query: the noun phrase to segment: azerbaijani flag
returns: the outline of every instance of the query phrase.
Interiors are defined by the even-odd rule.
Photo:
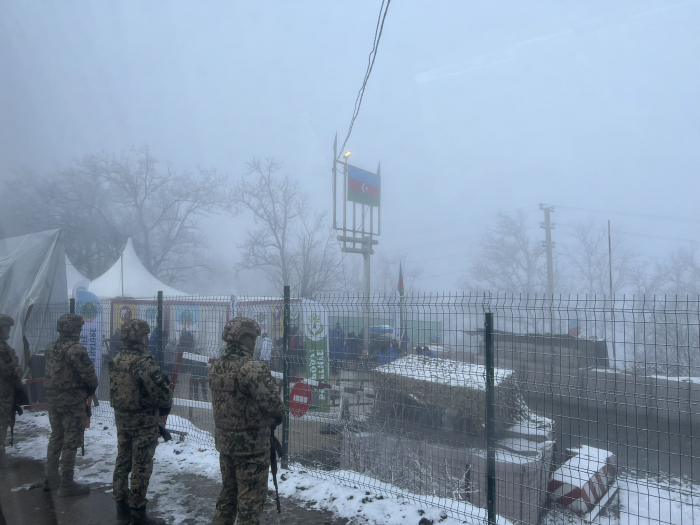
[[[381,180],[379,176],[353,166],[348,166],[347,200],[371,206],[380,207],[380,198]]]

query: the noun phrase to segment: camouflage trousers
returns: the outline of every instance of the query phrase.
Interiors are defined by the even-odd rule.
[[[0,398],[0,455],[4,454],[4,450],[6,443],[7,434],[8,428],[12,425],[13,407],[14,399],[10,400],[11,399]]]
[[[84,403],[79,403],[73,405],[61,406],[49,405],[49,418],[51,430],[47,451],[47,476],[54,476],[58,473],[59,459],[62,472],[72,472],[74,469],[77,450],[82,445],[87,416]]]
[[[158,440],[158,426],[151,426],[135,429],[118,427],[117,431],[118,443],[118,451],[113,478],[113,493],[116,501],[127,502],[132,509],[144,509],[147,502],[146,496],[153,468],[153,460]],[[129,488],[129,476],[131,472],[131,476]]]
[[[6,439],[7,437],[8,425],[4,424],[0,421],[0,462],[4,460]]]
[[[268,472],[270,465],[270,456],[267,452],[261,455],[249,456],[230,456],[226,454],[220,453],[220,466],[223,486],[216,504],[216,509],[212,525],[233,525],[238,517],[237,525],[259,525],[268,490]]]
[[[10,398],[6,398],[2,397],[4,398],[0,398],[0,426],[11,426],[13,418],[14,412],[14,397]]]

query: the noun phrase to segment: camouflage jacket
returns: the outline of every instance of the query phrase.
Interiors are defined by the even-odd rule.
[[[158,418],[161,412],[168,412],[172,405],[172,395],[169,385],[157,364],[151,356],[145,352],[145,348],[135,344],[126,344],[109,364],[110,392],[110,400],[116,416],[118,427],[140,428],[158,424]]]
[[[44,382],[47,392],[47,398],[50,404],[57,406],[65,406],[85,402],[88,397],[94,393],[98,385],[98,381],[93,364],[90,360],[86,348],[80,344],[76,337],[66,337],[62,336],[49,346],[45,352],[46,362]]]
[[[268,452],[270,447],[270,427],[281,422],[284,412],[284,405],[270,372],[265,364],[253,360],[251,352],[242,346],[235,343],[229,343],[222,357],[213,364],[210,373],[210,386],[212,393],[214,420],[216,427],[216,446],[218,451],[230,455],[252,455]]]
[[[0,341],[0,400],[14,398],[16,392],[22,389],[21,381],[15,363],[14,353],[11,347],[4,341]]]

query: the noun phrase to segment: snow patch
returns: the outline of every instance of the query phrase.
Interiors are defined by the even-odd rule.
[[[459,362],[446,359],[436,359],[417,356],[409,356],[395,360],[391,363],[377,367],[376,372],[388,374],[393,374],[412,379],[458,387],[463,387],[480,390],[485,390],[486,369],[484,366]],[[494,372],[494,382],[496,386],[503,380],[513,375],[511,370],[496,368]]]

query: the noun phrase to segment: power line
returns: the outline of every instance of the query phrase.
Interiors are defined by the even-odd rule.
[[[616,231],[616,234],[626,235],[633,236],[665,240],[686,242],[700,244],[700,240],[696,240],[683,238],[670,237],[666,236],[654,235],[621,231]],[[557,223],[569,228],[575,228],[577,225],[574,223],[568,223]]]
[[[341,153],[345,151],[345,147],[349,139],[356,119],[359,113],[365,90],[368,81],[376,58],[379,42],[381,38],[386,17],[391,0],[386,0],[386,8],[384,0],[382,2],[375,32],[373,47],[369,55],[367,70],[361,87],[357,96],[353,113],[347,135],[340,150]]]
[[[625,235],[636,236],[648,238],[667,240],[676,241],[688,242],[698,244],[700,241],[688,239],[671,237],[643,234],[628,232],[619,231],[615,233]]]
[[[561,256],[565,258],[574,259],[584,263],[586,263],[585,259],[581,257],[577,257],[570,254],[559,252],[555,252],[556,254]],[[656,279],[658,279],[661,275],[648,273],[637,269],[633,271],[635,273]],[[679,284],[691,287],[697,286],[695,282],[678,281],[678,285]]]
[[[607,213],[616,215],[642,218],[658,220],[662,220],[700,224],[700,219],[682,218],[658,215],[623,212],[611,210],[587,208],[583,207],[578,207],[557,205],[558,208],[573,210],[594,212],[599,213]]]
[[[443,221],[434,223],[427,223],[423,222],[419,227],[396,231],[392,232],[393,235],[399,235],[405,233],[414,233],[426,231],[430,231],[443,226],[454,226],[467,221],[470,225],[492,220],[502,214],[507,214],[519,211],[534,209],[538,207],[537,205],[531,205],[522,207],[503,210],[498,212],[490,213],[487,215],[481,214],[470,216],[460,217],[456,217],[447,221]]]

